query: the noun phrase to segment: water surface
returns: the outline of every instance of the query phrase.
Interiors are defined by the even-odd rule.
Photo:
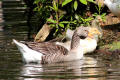
[[[19,8],[24,6],[18,6],[19,2],[17,5],[16,2],[17,1],[14,1],[8,4],[9,0],[2,0],[4,1],[3,12],[5,21],[3,26],[7,26],[7,30],[6,28],[2,31],[0,31],[0,80],[61,80],[59,79],[66,80],[119,80],[120,78],[120,61],[118,60],[105,60],[100,57],[97,57],[97,55],[88,55],[83,58],[83,59],[75,61],[60,63],[48,64],[44,65],[38,64],[25,64],[22,62],[21,55],[17,48],[16,47],[12,42],[12,39],[23,40],[24,40],[27,38],[28,32],[28,28],[26,24],[26,19],[23,18],[24,10],[24,8]],[[17,9],[16,6],[17,6],[19,7]],[[19,1],[21,0],[16,0]],[[1,22],[0,24],[2,24]]]
[[[47,64],[43,65],[39,64],[24,64],[22,61],[20,52],[19,52],[14,44],[12,44],[12,39],[14,38],[19,40],[23,40],[23,38],[27,36],[27,32],[25,33],[21,32],[14,32],[7,30],[9,31],[1,31],[0,34],[0,80],[57,80],[61,79],[66,80],[119,80],[120,72],[120,62],[118,61],[106,61],[102,59],[99,57],[95,57],[95,54],[94,56],[90,55],[85,56],[83,59],[75,61],[60,63]]]

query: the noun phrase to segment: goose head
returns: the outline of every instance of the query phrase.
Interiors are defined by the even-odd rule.
[[[72,38],[71,45],[71,49],[76,48],[81,45],[78,44],[80,43],[80,39],[85,39],[88,35],[89,32],[87,27],[78,27],[74,32]]]
[[[95,35],[100,35],[101,34],[97,28],[85,27],[80,27],[76,29],[73,35],[71,43],[71,50],[75,51],[75,52],[80,54],[83,53],[83,54],[87,52],[91,52],[95,49],[97,45],[97,41],[95,39]]]

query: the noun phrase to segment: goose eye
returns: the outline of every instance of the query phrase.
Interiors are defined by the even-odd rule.
[[[87,35],[89,32],[88,30],[84,30]]]
[[[88,30],[83,30],[86,32],[88,32]]]

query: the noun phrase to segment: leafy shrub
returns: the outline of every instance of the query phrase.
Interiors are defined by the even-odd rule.
[[[91,2],[94,3],[94,0],[35,0],[34,3],[34,4],[38,5],[34,8],[34,12],[35,10],[39,16],[40,17],[45,20],[45,23],[49,22],[51,27],[53,27],[55,30],[54,34],[56,37],[59,33],[60,34],[65,31],[69,28],[71,29],[75,29],[76,27],[81,26],[81,25],[86,26],[90,25],[91,20],[93,20],[93,17],[86,16],[86,12],[88,11],[89,7],[89,5]],[[99,15],[101,11],[101,6],[98,6],[97,11],[98,9],[98,14],[96,14],[93,16]],[[51,19],[49,18],[52,14],[53,18]]]

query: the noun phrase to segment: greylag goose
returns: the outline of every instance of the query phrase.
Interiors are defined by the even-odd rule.
[[[104,0],[104,4],[108,7],[113,14],[119,17],[120,17],[120,0]]]
[[[82,39],[80,40],[80,44],[83,49],[83,52],[84,54],[93,52],[96,48],[97,47],[97,43],[96,36],[101,35],[100,31],[96,28],[92,27],[82,27],[80,28],[85,28],[89,31],[89,35],[92,34],[90,35],[92,36],[87,36],[84,40]],[[64,43],[62,42],[56,42],[56,44],[63,46],[69,50],[70,50],[71,40],[68,41]],[[73,35],[74,31],[70,30],[67,30],[66,35],[67,38],[71,39],[71,35]]]
[[[42,43],[32,42],[23,43],[16,41],[14,38],[13,41],[15,43],[19,50],[22,54],[23,61],[26,63],[35,62],[43,64],[46,63],[60,62],[65,61],[69,61],[81,59],[83,56],[83,50],[80,44],[80,38],[81,40],[83,39],[90,35],[90,36],[92,35],[88,33],[90,32],[85,28],[80,29],[82,28],[81,27],[77,29],[76,29],[73,35],[71,43],[71,47],[70,50],[68,50],[64,47],[59,45],[53,44],[55,43],[45,42]]]

